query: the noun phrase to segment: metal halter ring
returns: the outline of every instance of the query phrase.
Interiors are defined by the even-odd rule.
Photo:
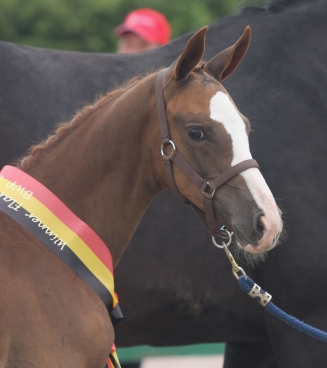
[[[233,232],[229,232],[229,231],[225,225],[224,225],[222,226],[221,226],[220,230],[223,232],[227,234],[227,236],[223,237],[225,236],[220,236],[227,239],[228,238],[229,240],[229,233],[231,237],[232,236],[235,234]]]
[[[170,143],[172,145],[173,151],[176,151],[176,147],[173,141],[171,140],[169,140],[167,144]],[[164,144],[161,144],[161,152],[162,156],[166,156],[163,150],[163,148]]]
[[[229,232],[225,226],[222,226],[220,230],[226,233],[227,234],[228,240],[227,244],[223,243],[224,244],[220,245],[215,241],[215,237],[213,235],[212,237],[212,241],[215,246],[219,248],[224,249],[226,245],[227,248],[232,242],[232,240],[233,232]]]

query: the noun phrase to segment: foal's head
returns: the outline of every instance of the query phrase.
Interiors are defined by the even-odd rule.
[[[203,28],[190,39],[178,60],[169,67],[164,77],[163,84],[167,118],[172,139],[177,149],[202,178],[209,181],[221,173],[241,162],[252,158],[249,147],[250,123],[246,117],[241,114],[221,82],[232,74],[244,56],[248,48],[250,40],[250,28],[247,26],[243,35],[234,45],[220,53],[207,62],[201,62],[204,50],[204,39],[208,28]],[[257,168],[251,168],[242,172],[226,182],[214,193],[214,207],[216,218],[234,232],[239,245],[251,252],[258,253],[268,250],[275,246],[282,229],[282,223],[280,212],[266,183],[260,172]],[[203,209],[203,195],[200,189],[195,187],[191,181],[178,166],[174,164],[173,168],[176,185],[181,194],[198,207]],[[169,151],[169,145],[165,149]]]

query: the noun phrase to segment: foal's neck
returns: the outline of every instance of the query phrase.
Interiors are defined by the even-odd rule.
[[[147,207],[153,198],[165,188],[160,153],[159,129],[155,113],[154,84],[154,76],[147,78],[127,91],[114,101],[96,110],[63,139],[38,162],[26,171],[46,186],[64,202],[70,209],[93,229],[104,241],[112,252],[114,266],[118,263]]]

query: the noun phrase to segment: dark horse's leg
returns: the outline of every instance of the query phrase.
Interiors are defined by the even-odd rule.
[[[224,368],[252,368],[256,367],[261,368],[277,368],[278,366],[274,358],[273,353],[272,346],[268,343],[254,343],[226,343],[225,355]]]

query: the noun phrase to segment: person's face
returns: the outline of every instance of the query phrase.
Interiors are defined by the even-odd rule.
[[[127,32],[122,34],[119,38],[118,43],[118,48],[117,52],[120,53],[134,53],[151,49],[158,47],[158,44],[154,43],[151,43],[147,42],[135,34],[131,32]]]

